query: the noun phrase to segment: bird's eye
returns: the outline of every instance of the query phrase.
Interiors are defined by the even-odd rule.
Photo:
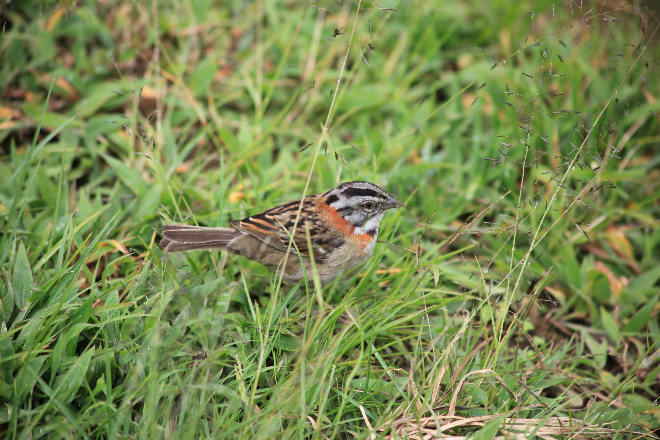
[[[375,205],[376,204],[372,201],[367,201],[362,203],[362,207],[366,209],[370,210],[374,209]]]

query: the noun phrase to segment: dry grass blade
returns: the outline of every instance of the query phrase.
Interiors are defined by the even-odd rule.
[[[585,421],[569,417],[554,416],[547,418],[529,418],[509,417],[505,419],[498,430],[502,435],[494,438],[521,439],[528,438],[529,434],[544,438],[556,438],[553,436],[571,436],[575,439],[589,439],[602,438],[613,435],[616,431],[587,423]],[[392,432],[386,438],[391,439],[398,438],[425,439],[467,439],[471,435],[456,435],[448,434],[444,432],[457,428],[481,428],[490,421],[502,415],[501,413],[475,417],[447,416],[437,415],[433,417],[425,417],[420,419],[400,418],[391,425]],[[437,419],[442,425],[436,424]]]
[[[489,439],[658,438],[658,315],[660,267],[658,216],[660,78],[657,16],[647,2],[454,1],[445,3],[368,0],[295,2],[149,1],[64,2],[27,0],[2,3],[0,18],[0,176],[0,241],[0,438],[79,437],[178,438],[337,438]],[[203,252],[165,256],[157,245],[162,223],[181,222],[217,226],[350,179],[375,182],[406,201],[404,208],[386,215],[373,257],[361,268],[321,287],[311,264],[307,282],[289,283],[242,256]],[[313,222],[304,227],[298,202],[295,227],[311,242]]]
[[[492,340],[492,336],[485,339],[475,346],[471,351],[465,358],[456,371],[452,377],[447,389],[451,390],[458,379],[458,376],[463,369],[472,358],[484,347]],[[446,391],[448,392],[436,401],[441,401],[449,395],[451,391]]]

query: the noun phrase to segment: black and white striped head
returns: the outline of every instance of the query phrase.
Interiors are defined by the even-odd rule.
[[[324,194],[325,198],[325,202],[337,210],[342,217],[355,227],[354,234],[359,234],[368,233],[373,236],[377,234],[379,224],[386,210],[392,208],[404,206],[403,205],[379,187],[371,183],[363,181],[345,182]]]

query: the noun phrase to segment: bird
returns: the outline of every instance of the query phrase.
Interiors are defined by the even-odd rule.
[[[388,209],[405,206],[377,185],[364,181],[344,182],[324,193],[311,195],[272,208],[240,220],[230,221],[230,227],[207,227],[179,224],[164,225],[162,229],[160,245],[165,252],[178,252],[205,249],[225,250],[258,262],[275,272],[283,265],[283,279],[288,282],[295,282],[305,278],[306,273],[311,275],[311,259],[313,258],[318,275],[322,283],[328,282],[366,261],[373,253],[377,239],[380,222]],[[293,227],[300,209],[300,215],[295,231]],[[312,248],[308,247],[307,230]]]

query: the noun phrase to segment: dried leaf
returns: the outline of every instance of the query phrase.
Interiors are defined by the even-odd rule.
[[[240,201],[245,199],[245,193],[242,191],[234,191],[229,194],[229,202],[232,203],[236,203]]]
[[[624,278],[618,278],[605,264],[600,261],[596,261],[594,264],[594,269],[604,274],[607,278],[609,282],[612,292],[618,297],[623,289],[627,284],[627,280]]]
[[[623,228],[609,227],[606,234],[606,238],[609,244],[618,255],[632,260],[634,256],[633,252],[632,247],[624,232]]]

